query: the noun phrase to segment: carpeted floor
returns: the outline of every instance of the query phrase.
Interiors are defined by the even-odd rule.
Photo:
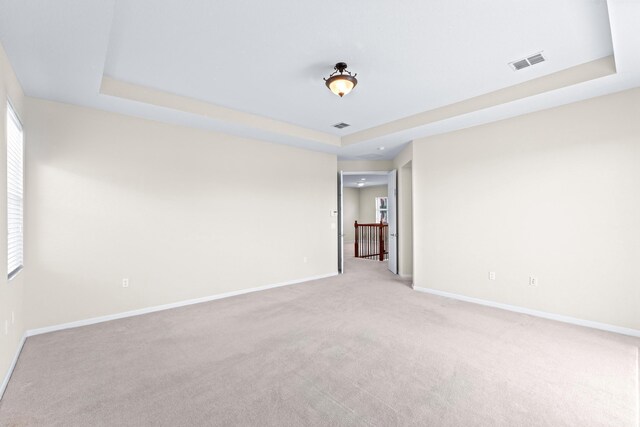
[[[28,338],[0,408],[0,424],[20,426],[38,425],[83,426],[116,425],[145,426],[244,425],[295,426],[318,425],[523,426],[638,426],[638,350],[639,340],[415,292],[387,270],[382,262],[348,259],[346,275],[166,311]]]

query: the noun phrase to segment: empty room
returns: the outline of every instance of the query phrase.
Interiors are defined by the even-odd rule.
[[[640,1],[630,0],[464,0],[354,1],[0,0],[0,259],[0,426],[596,426],[639,427],[640,413]]]

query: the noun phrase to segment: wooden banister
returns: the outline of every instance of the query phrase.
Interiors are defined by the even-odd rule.
[[[355,257],[371,259],[377,259],[383,262],[388,256],[388,249],[386,243],[388,239],[388,225],[382,221],[378,223],[360,224],[356,221],[354,222],[355,232],[355,236],[354,251]]]
[[[384,259],[385,248],[384,241],[384,233],[383,235],[384,230],[384,226],[381,220],[379,230],[379,249],[380,247],[379,254],[379,261],[383,261]]]
[[[358,224],[357,219],[354,224],[355,228],[355,248],[354,246],[355,257],[359,257],[359,243],[358,245],[359,239],[359,235]]]

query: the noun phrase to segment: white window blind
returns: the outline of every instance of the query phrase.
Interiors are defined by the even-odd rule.
[[[10,278],[20,271],[23,265],[23,154],[24,146],[22,126],[15,112],[10,104],[8,104],[6,125],[7,133],[7,204],[8,210],[7,215],[8,221],[8,276]]]

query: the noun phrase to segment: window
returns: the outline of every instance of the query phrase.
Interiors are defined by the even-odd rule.
[[[383,223],[387,223],[387,197],[376,197],[375,201],[376,205],[376,223],[380,223],[382,221]]]
[[[22,126],[11,104],[7,104],[7,111],[6,125],[7,133],[7,205],[8,243],[8,275],[9,279],[16,275],[21,269],[23,265],[23,154],[24,146]]]

